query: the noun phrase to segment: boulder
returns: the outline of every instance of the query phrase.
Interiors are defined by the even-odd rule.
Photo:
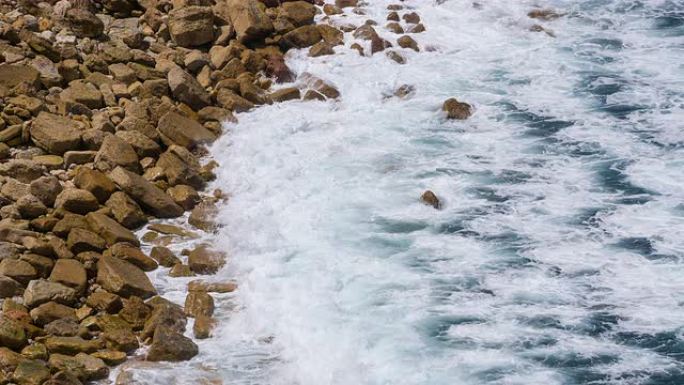
[[[195,338],[200,339],[205,339],[211,336],[212,332],[216,325],[216,320],[212,318],[207,316],[199,315],[195,319],[193,326],[193,334]]]
[[[209,94],[199,83],[194,77],[179,67],[174,67],[169,71],[167,76],[169,87],[175,99],[188,105],[196,110],[200,109],[211,104],[211,98]]]
[[[147,354],[146,360],[151,361],[185,361],[191,359],[199,353],[197,345],[192,340],[169,328],[163,327],[158,327],[155,331],[153,341]]]
[[[42,201],[33,195],[29,194],[19,198],[16,202],[16,206],[23,219],[33,219],[46,214],[47,212],[47,208]]]
[[[305,25],[287,33],[281,38],[280,44],[284,49],[295,48],[302,48],[309,47],[321,41],[322,37],[318,29],[313,25]]]
[[[200,245],[190,252],[188,256],[188,264],[193,272],[200,274],[214,274],[226,263],[226,255],[219,251],[210,249],[207,245]]]
[[[56,282],[49,281],[42,279],[30,281],[24,293],[24,304],[28,307],[34,307],[51,301],[66,305],[70,305],[76,302],[78,294],[74,289]]]
[[[104,30],[104,23],[96,16],[91,12],[81,7],[73,7],[67,11],[64,19],[66,23],[71,30],[77,37],[82,38],[88,37],[93,38],[100,36]]]
[[[415,51],[419,51],[419,48],[417,43],[414,39],[407,35],[404,35],[397,40],[397,43],[400,47],[405,48],[413,49]]]
[[[181,158],[177,156],[171,151],[167,151],[160,156],[156,164],[159,167],[163,169],[167,180],[171,186],[180,185],[189,185],[198,189],[202,189],[206,182],[199,176],[199,170],[192,167],[185,163]]]
[[[132,295],[138,296],[142,298],[147,298],[156,294],[156,292],[149,279],[143,271],[134,265],[114,257],[108,256],[103,256],[98,262],[98,269],[97,282],[106,290],[124,297],[128,297]]]
[[[62,191],[62,187],[58,179],[51,175],[49,176],[43,176],[30,182],[30,192],[39,199],[47,206],[53,206],[57,197]]]
[[[60,237],[67,238],[71,230],[75,228],[90,230],[90,228],[84,216],[76,214],[69,213],[65,213],[61,220],[53,227],[53,233]]]
[[[454,98],[449,98],[443,103],[442,110],[446,112],[448,120],[449,119],[464,120],[471,116],[472,112],[471,106],[469,104],[461,102]]]
[[[179,306],[161,297],[155,297],[146,302],[153,307],[152,313],[146,321],[142,331],[140,335],[142,339],[152,338],[156,329],[160,327],[165,327],[182,334],[185,330],[187,322],[187,318],[182,308]]]
[[[62,371],[75,375],[80,381],[97,380],[107,378],[109,374],[109,369],[102,360],[85,353],[80,353],[74,356],[55,353],[50,355],[48,362],[48,366],[55,372]]]
[[[180,259],[169,249],[163,246],[156,246],[151,249],[150,257],[157,261],[161,266],[168,267],[172,267],[177,264],[181,263]]]
[[[89,191],[75,188],[66,188],[56,197],[55,204],[55,208],[67,210],[67,211],[78,214],[85,214],[98,209],[99,205],[97,198]]]
[[[181,206],[185,210],[192,210],[200,201],[200,197],[196,190],[192,186],[181,184],[169,188],[167,192],[177,204]]]
[[[188,219],[189,224],[199,229],[206,231],[213,231],[218,227],[215,219],[218,212],[218,210],[213,202],[204,200],[193,208]]]
[[[69,233],[67,240],[67,245],[71,251],[75,254],[88,251],[100,252],[105,249],[107,245],[105,240],[91,231],[79,228],[74,228]]]
[[[229,17],[230,21],[234,28],[238,40],[242,43],[246,43],[262,39],[268,36],[274,29],[271,19],[267,16],[259,2],[256,0],[224,0],[216,6],[221,6],[223,12]]]
[[[102,341],[97,339],[91,340],[86,340],[80,337],[70,337],[54,336],[47,338],[44,342],[48,351],[52,354],[56,353],[60,354],[75,355],[79,353],[91,353],[96,351],[103,347]]]
[[[9,277],[0,274],[0,299],[8,298],[21,295],[23,292],[23,286],[17,281]]]
[[[200,144],[209,143],[216,139],[214,134],[196,121],[172,111],[170,111],[161,117],[158,124],[157,129],[162,136],[162,138],[168,146],[174,143],[191,149]]]
[[[305,25],[312,24],[316,13],[316,6],[306,1],[289,1],[283,3],[280,8],[279,16],[285,18],[290,21],[293,25],[297,27]]]
[[[170,218],[177,217],[183,214],[183,209],[175,203],[171,197],[152,183],[140,176],[124,169],[120,167],[118,167],[109,174],[110,178],[125,192],[146,210],[150,211],[151,213],[159,218]]]
[[[209,282],[202,280],[194,280],[188,283],[188,291],[202,291],[206,292],[227,293],[235,291],[237,288],[237,284],[233,282]]]
[[[113,135],[109,135],[104,138],[104,140],[95,158],[95,165],[99,170],[108,171],[120,166],[130,171],[138,173],[140,172],[140,167],[138,155],[131,145],[117,136]]]
[[[25,360],[18,364],[12,376],[13,383],[14,382],[21,385],[39,385],[50,379],[50,371],[43,361],[37,360]]]
[[[213,315],[214,309],[214,301],[212,297],[208,293],[201,291],[192,291],[187,294],[185,302],[185,306],[184,310],[186,315],[190,317],[194,317],[205,316],[209,317]]]
[[[64,337],[71,337],[76,336],[79,332],[79,326],[78,322],[72,319],[58,319],[47,324],[44,328],[45,332],[49,335],[59,336]]]
[[[111,195],[105,204],[111,211],[117,222],[129,229],[135,229],[147,223],[147,218],[138,204],[125,193],[120,191],[117,191]]]
[[[8,259],[10,258],[0,261],[0,276],[6,277],[23,284],[27,284],[29,281],[38,277],[38,273],[34,267],[26,261],[15,259]]]
[[[139,131],[133,130],[127,131],[120,131],[116,132],[116,136],[117,136],[127,143],[133,148],[140,159],[147,157],[157,157],[161,151],[159,144]]]
[[[93,194],[100,203],[104,203],[117,189],[115,184],[102,172],[84,167],[80,167],[77,171],[73,181],[76,186],[81,189],[86,190]]]
[[[110,293],[106,291],[99,291],[91,294],[86,300],[86,304],[91,307],[98,311],[103,311],[112,314],[118,313],[122,308],[123,306],[121,298],[117,295]]]
[[[81,131],[78,124],[69,118],[42,111],[32,123],[30,130],[31,139],[35,145],[52,154],[62,155],[66,151],[78,149],[81,143]]]
[[[169,32],[174,42],[178,45],[184,47],[191,47],[203,45],[212,41],[214,37],[213,22],[213,13],[211,7],[197,6],[192,5],[172,10],[169,14],[168,24]]]
[[[103,214],[94,212],[86,215],[86,220],[90,228],[101,237],[103,238],[108,246],[114,245],[119,242],[126,242],[136,246],[141,245],[136,235],[113,219]]]
[[[93,84],[84,80],[78,79],[80,80],[75,80],[69,83],[69,87],[63,90],[60,95],[60,99],[68,109],[70,105],[76,104],[80,104],[90,109],[99,109],[105,107],[104,103],[103,96],[100,90]]]
[[[139,348],[139,343],[137,337],[130,328],[117,328],[115,329],[106,330],[103,335],[106,342],[107,348],[126,353],[132,352]]]
[[[130,263],[138,267],[144,271],[154,271],[158,266],[157,262],[146,255],[138,248],[126,243],[118,243],[111,246],[103,255],[106,255],[115,257]]]
[[[3,316],[4,317],[0,317],[0,346],[7,347],[16,350],[20,349],[28,343],[28,338],[21,323]]]
[[[33,321],[36,325],[41,326],[48,324],[56,320],[67,319],[76,321],[78,320],[76,316],[75,309],[55,302],[48,302],[38,306],[30,311],[30,315]]]
[[[25,159],[11,159],[1,164],[0,165],[0,175],[11,177],[23,183],[30,183],[34,180],[39,178],[43,175],[44,168],[34,163],[33,161]]]
[[[72,259],[58,259],[55,263],[54,267],[50,275],[49,280],[74,288],[79,292],[83,292],[86,287],[87,281],[87,277],[85,268],[79,261]]]
[[[226,88],[223,88],[218,91],[216,98],[219,105],[228,110],[235,112],[245,112],[255,107],[254,103],[242,97],[230,89]]]
[[[0,64],[0,96],[3,92],[6,92],[23,83],[36,87],[40,84],[40,73],[35,69],[27,65],[18,65]]]
[[[432,191],[428,190],[426,190],[421,196],[421,201],[426,204],[431,206],[436,209],[440,209],[441,207],[441,203],[439,199]]]

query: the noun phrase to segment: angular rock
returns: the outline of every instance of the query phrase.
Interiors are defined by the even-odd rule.
[[[47,302],[31,310],[30,315],[33,321],[36,325],[41,326],[48,324],[56,320],[64,319],[68,319],[76,321],[78,320],[75,313],[75,309],[55,302]]]
[[[66,188],[56,197],[55,204],[55,208],[60,208],[76,214],[85,214],[98,209],[99,205],[97,198],[89,191],[75,188]]]
[[[170,35],[176,44],[183,47],[191,47],[203,45],[212,41],[214,37],[213,22],[213,14],[210,7],[196,6],[192,5],[172,10],[169,14],[168,26]]]
[[[66,305],[70,305],[76,302],[78,296],[76,290],[56,282],[55,282],[42,279],[30,281],[24,293],[24,304],[28,307],[34,307],[51,301]]]
[[[138,204],[125,193],[120,191],[117,191],[111,195],[105,204],[111,211],[113,216],[120,224],[129,229],[134,229],[139,227],[146,223],[147,223],[147,218]]]
[[[174,255],[174,253],[169,249],[165,247],[161,246],[156,246],[151,249],[150,257],[157,261],[161,266],[167,267],[171,267],[177,264],[181,263],[180,259]]]
[[[47,207],[43,203],[43,202],[33,195],[29,194],[17,199],[16,206],[23,219],[33,219],[38,217],[47,213]]]
[[[126,228],[114,220],[100,213],[93,212],[86,215],[86,220],[92,230],[105,240],[106,244],[110,246],[120,242],[126,242],[138,247],[140,243],[136,235]]]
[[[26,360],[19,363],[12,376],[12,380],[18,384],[23,385],[38,385],[42,384],[50,378],[50,371],[44,363],[39,360]]]
[[[91,294],[86,300],[86,304],[99,311],[103,311],[112,314],[118,313],[122,309],[123,305],[120,296],[104,291],[99,291]]]
[[[18,322],[5,317],[0,317],[0,346],[7,347],[16,350],[18,350],[25,346],[28,342],[28,338],[22,325]]]
[[[83,252],[91,251],[100,252],[106,248],[107,244],[105,240],[91,231],[78,228],[74,228],[69,233],[67,241],[67,245],[72,252],[76,254]]]
[[[89,82],[80,79],[70,82],[68,87],[60,94],[61,101],[67,104],[80,104],[85,106],[90,109],[97,109],[105,107],[102,93],[96,86]]]
[[[215,135],[196,121],[183,116],[175,112],[170,111],[160,118],[157,128],[162,137],[168,146],[174,143],[185,147],[191,149],[200,144],[210,143],[216,139]]]
[[[289,1],[283,3],[280,8],[280,16],[284,17],[297,27],[305,25],[312,24],[316,13],[316,7],[311,3],[304,1]]]
[[[45,112],[40,112],[38,116],[32,123],[30,131],[32,142],[39,147],[52,154],[62,155],[66,151],[78,149],[81,143],[81,130],[76,122],[65,117]]]
[[[188,264],[193,272],[200,274],[214,274],[226,263],[226,256],[221,252],[211,249],[205,245],[200,245],[190,252],[188,256]]]
[[[179,67],[174,67],[169,71],[167,76],[169,87],[175,99],[184,103],[196,110],[203,108],[211,103],[211,98],[209,94],[199,83],[194,77]]]
[[[156,292],[149,279],[141,269],[129,263],[114,257],[103,256],[98,263],[98,269],[97,282],[106,290],[124,297],[128,297],[132,295],[138,296],[142,298],[147,298],[156,294]]]
[[[110,255],[130,263],[138,267],[144,271],[153,271],[159,266],[154,260],[147,256],[138,248],[126,243],[118,243],[111,246],[103,255]]]
[[[79,292],[83,292],[86,287],[87,281],[87,276],[85,268],[79,261],[71,259],[58,259],[55,263],[54,267],[50,275],[49,280],[63,284],[63,285],[71,287],[75,289]]]
[[[273,25],[270,19],[262,9],[258,1],[254,0],[225,0],[224,11],[227,15],[236,32],[238,40],[242,43],[246,43],[261,39],[269,35],[274,30]]]
[[[77,171],[73,181],[76,186],[81,189],[86,190],[93,194],[100,203],[104,203],[117,189],[115,184],[103,173],[99,171],[90,169],[85,167],[81,167]]]
[[[118,167],[109,174],[110,178],[125,192],[144,208],[159,218],[170,218],[179,216],[183,214],[183,209],[174,202],[171,197],[153,184],[140,176],[124,169],[120,167]]]
[[[154,333],[154,337],[146,358],[149,361],[186,361],[197,355],[199,351],[197,345],[190,339],[177,332],[165,327],[158,327]]]
[[[97,168],[104,171],[108,171],[120,166],[128,170],[136,173],[140,172],[140,167],[138,155],[131,145],[117,136],[113,135],[109,135],[104,138],[104,140],[95,158],[95,164]]]
[[[66,337],[54,336],[46,339],[44,343],[51,354],[55,353],[60,354],[75,355],[79,353],[91,353],[99,350],[102,346],[101,340],[86,340],[80,337]]]
[[[200,291],[192,291],[187,294],[185,302],[185,314],[191,317],[196,317],[203,316],[212,317],[214,310],[214,301],[212,297],[208,293]]]
[[[181,206],[185,210],[192,210],[200,201],[200,197],[196,190],[191,186],[181,184],[169,188],[167,192],[177,204]]]
[[[80,38],[88,37],[92,38],[100,36],[104,30],[104,23],[95,15],[86,9],[78,7],[73,7],[67,11],[65,19],[66,23],[75,35]]]
[[[0,275],[0,299],[8,298],[20,295],[23,293],[23,287],[20,283],[15,280],[11,278],[6,276]]]
[[[431,206],[436,209],[440,209],[441,207],[441,203],[439,199],[432,191],[428,190],[427,190],[422,194],[421,199],[421,201],[426,204]]]
[[[302,48],[309,47],[322,40],[322,36],[316,26],[310,25],[306,25],[284,34],[279,44],[285,49],[294,48]]]
[[[119,131],[115,134],[117,136],[129,144],[135,151],[140,159],[147,157],[157,157],[161,151],[160,146],[156,142],[145,135],[142,132],[133,130],[134,131]]]
[[[34,267],[26,261],[15,259],[3,259],[0,263],[0,276],[4,276],[21,283],[26,284],[31,280],[38,277],[38,273]]]

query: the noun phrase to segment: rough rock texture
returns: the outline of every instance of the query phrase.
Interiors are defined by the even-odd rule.
[[[129,263],[114,257],[103,256],[98,263],[98,269],[97,282],[106,290],[124,297],[128,297],[132,295],[138,296],[142,298],[147,298],[157,294],[149,279],[144,272],[137,267]]]
[[[32,141],[39,147],[52,154],[62,155],[66,151],[79,149],[81,141],[81,131],[77,123],[65,117],[41,111],[37,118],[34,120],[30,130]]]
[[[174,202],[170,196],[150,182],[140,176],[120,167],[118,167],[110,173],[110,177],[118,186],[138,203],[142,207],[158,217],[163,218],[177,217],[183,214],[183,209]]]

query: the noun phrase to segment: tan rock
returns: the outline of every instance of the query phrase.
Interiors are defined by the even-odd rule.
[[[54,336],[46,339],[44,343],[51,354],[56,353],[60,354],[75,355],[79,353],[91,353],[96,351],[103,347],[101,340],[86,340],[80,337],[66,337]]]
[[[17,209],[23,218],[28,219],[33,219],[38,217],[47,213],[47,207],[43,203],[43,202],[33,195],[29,194],[23,196],[16,201],[16,205]]]
[[[320,41],[309,48],[309,56],[314,57],[329,55],[333,55],[335,52],[332,46],[324,41]]]
[[[37,118],[33,121],[30,131],[31,137],[34,144],[52,154],[56,154],[60,155],[69,150],[77,150],[81,143],[81,131],[78,124],[72,120],[64,117],[46,112],[40,112]]]
[[[99,208],[99,204],[95,196],[90,191],[74,188],[66,188],[56,197],[55,204],[55,208],[67,210],[67,211],[78,214],[85,214],[89,212],[97,210]]]
[[[214,203],[209,201],[202,201],[192,210],[190,215],[188,219],[188,223],[193,226],[199,229],[206,231],[212,231],[217,228],[217,224],[215,220],[218,211]]]
[[[15,259],[8,259],[0,260],[0,276],[8,277],[20,283],[27,284],[29,281],[38,277],[38,273],[34,267],[26,261]]]
[[[69,83],[69,87],[64,90],[60,95],[61,101],[68,104],[80,104],[85,106],[90,109],[98,109],[104,107],[104,102],[102,94],[96,86],[84,80],[75,80]]]
[[[316,26],[310,25],[305,25],[285,34],[280,41],[280,45],[285,49],[294,48],[303,48],[312,46],[321,40],[322,36]]]
[[[472,108],[469,104],[461,102],[454,98],[450,98],[445,101],[443,105],[442,110],[446,112],[448,119],[464,120],[471,116],[472,112]]]
[[[181,184],[171,187],[167,190],[167,194],[169,194],[175,202],[185,210],[192,210],[200,201],[200,197],[196,190],[191,186]]]
[[[107,245],[111,246],[119,242],[126,242],[136,246],[141,245],[135,234],[114,220],[100,213],[93,212],[86,215],[86,220],[90,228],[101,237],[105,240]]]
[[[270,19],[263,10],[258,1],[254,0],[225,0],[216,5],[224,9],[220,10],[227,15],[231,22],[237,35],[237,39],[243,43],[249,42],[261,39],[269,35],[274,30],[273,25]]]
[[[344,42],[344,35],[342,31],[332,26],[325,24],[320,24],[316,26],[324,41],[329,44],[333,46],[342,45]]]
[[[7,347],[12,349],[19,350],[29,342],[23,326],[18,322],[4,316],[0,318],[0,346]]]
[[[212,318],[207,316],[199,315],[195,319],[193,326],[193,333],[196,339],[205,339],[211,337],[213,330],[218,322]]]
[[[188,264],[193,272],[200,274],[214,274],[226,263],[226,255],[219,251],[210,249],[207,245],[200,245],[190,252],[188,256]]]
[[[64,20],[73,33],[79,38],[83,38],[87,37],[92,38],[100,36],[104,30],[104,23],[96,16],[91,12],[86,9],[79,7],[73,7],[67,11]]]
[[[91,231],[79,228],[74,228],[69,233],[67,241],[67,245],[72,252],[76,254],[83,252],[90,251],[100,252],[105,249],[107,245],[105,240]]]
[[[115,136],[117,136],[129,144],[133,148],[140,159],[147,157],[157,157],[161,151],[159,144],[139,131],[131,130],[133,131],[118,131]]]
[[[29,307],[35,307],[42,304],[53,301],[61,304],[68,305],[75,303],[77,296],[77,292],[72,288],[66,286],[59,283],[41,279],[30,281],[24,293],[24,304]]]
[[[227,293],[235,291],[237,288],[237,284],[233,282],[210,282],[202,280],[194,280],[188,283],[188,291],[202,291],[206,292]]]
[[[4,275],[0,275],[0,299],[9,298],[23,294],[23,287],[20,283],[13,279]]]
[[[227,88],[223,88],[218,91],[216,98],[219,105],[228,110],[235,112],[245,112],[255,107],[254,103],[240,96],[233,91]]]
[[[108,171],[120,166],[128,170],[136,173],[140,172],[140,167],[138,155],[131,145],[117,136],[113,135],[109,135],[104,138],[104,140],[95,158],[95,164],[97,168],[104,171]]]
[[[138,204],[125,193],[120,191],[117,191],[111,195],[105,204],[111,211],[113,216],[120,224],[129,229],[135,229],[147,223],[147,218]]]
[[[422,202],[431,206],[436,209],[439,209],[441,206],[440,200],[438,198],[432,191],[428,190],[427,190],[422,194],[421,199]]]
[[[77,320],[74,309],[56,302],[47,302],[31,310],[30,315],[34,323],[39,326],[42,326],[59,319],[66,319]]]
[[[162,168],[170,186],[181,185],[189,185],[195,188],[200,189],[204,188],[205,182],[199,175],[199,170],[192,167],[187,164],[180,158],[170,151],[161,154],[155,166]]]
[[[213,22],[213,14],[210,7],[190,5],[185,7],[174,9],[169,13],[168,25],[170,34],[175,43],[183,47],[191,47],[203,45],[212,41],[214,37]]]
[[[92,293],[86,300],[87,305],[99,311],[103,311],[112,314],[118,313],[122,308],[123,306],[121,298],[117,295],[110,293],[106,291],[100,291]]]
[[[119,167],[118,167],[108,175],[118,186],[145,209],[149,211],[154,215],[160,218],[176,217],[183,214],[183,209],[174,202],[172,198],[150,182],[138,175]]]
[[[115,257],[130,263],[138,267],[144,271],[153,271],[158,267],[157,262],[143,253],[140,249],[127,243],[118,243],[111,246],[103,255]]]
[[[282,102],[290,100],[297,100],[301,98],[300,90],[295,87],[289,87],[280,89],[273,92],[269,95],[270,99],[275,102]]]
[[[142,298],[147,298],[156,294],[156,292],[149,279],[144,272],[134,265],[114,257],[103,256],[98,263],[98,269],[97,282],[106,290],[124,297],[128,297],[132,295],[138,296]]]
[[[90,169],[85,167],[81,167],[77,171],[73,180],[75,185],[79,188],[91,192],[100,203],[104,203],[117,189],[115,184],[103,173],[99,171]]]
[[[178,263],[173,266],[169,272],[169,276],[172,277],[190,277],[195,276],[195,273],[191,270],[189,266],[185,264]]]
[[[42,384],[50,378],[50,371],[42,361],[38,360],[26,360],[19,363],[12,376],[13,382],[24,385],[38,385]]]
[[[208,130],[196,121],[183,116],[175,112],[170,111],[163,116],[159,121],[157,128],[167,145],[176,144],[189,148],[193,148],[200,144],[210,143],[216,139],[215,135]]]
[[[188,360],[197,355],[199,351],[197,345],[192,340],[169,328],[165,327],[158,327],[155,331],[153,341],[146,357],[147,361],[183,361]]]
[[[194,77],[179,67],[173,67],[168,73],[167,77],[170,89],[175,99],[176,99],[188,105],[197,111],[211,103],[211,98],[209,94],[199,83]]]
[[[401,47],[404,48],[408,48],[412,49],[416,51],[419,51],[418,45],[416,41],[412,38],[410,36],[404,35],[397,40],[397,44]]]
[[[58,259],[55,263],[54,267],[50,275],[50,280],[73,288],[80,292],[81,292],[85,289],[87,282],[87,278],[86,271],[82,264],[79,261],[70,259]]]
[[[286,18],[294,25],[297,27],[305,25],[312,24],[316,13],[316,7],[312,4],[308,2],[299,0],[301,1],[294,1],[284,2],[281,6],[279,16]]]
[[[208,293],[201,291],[192,291],[187,294],[185,302],[185,314],[192,318],[202,316],[210,317],[213,315],[215,306],[214,303],[214,299]]]
[[[161,266],[168,267],[172,267],[177,264],[181,263],[180,259],[174,255],[174,253],[169,249],[165,247],[161,246],[156,246],[151,249],[150,257],[157,261]]]

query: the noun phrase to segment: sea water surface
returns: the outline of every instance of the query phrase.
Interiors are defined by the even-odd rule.
[[[239,124],[226,124],[227,133],[212,147],[212,157],[222,165],[215,186],[232,196],[221,208],[218,245],[230,254],[229,264],[219,275],[240,282],[236,293],[217,297],[219,325],[213,338],[199,342],[201,354],[189,363],[139,371],[138,376],[161,384],[201,383],[311,385],[645,384],[684,385],[684,2],[677,0],[474,1],[464,0],[407,0],[401,4],[420,15],[428,31],[413,35],[422,51],[401,50],[408,63],[400,66],[381,53],[365,58],[348,48],[337,46],[335,55],[309,59],[305,51],[288,53],[288,63],[297,74],[308,72],[334,83],[342,93],[339,101],[314,102],[295,101],[263,107],[239,116]],[[393,42],[399,37],[383,29],[389,1],[383,0],[365,4],[366,15],[334,16],[334,22],[360,25],[367,19],[376,20],[378,33]],[[440,111],[441,103],[451,96],[474,105],[474,115],[466,121],[447,121]],[[554,21],[531,20],[526,14],[537,7],[552,8],[564,16]],[[440,211],[420,203],[418,197],[429,188],[444,202]],[[416,87],[406,100],[390,96],[403,83]],[[556,37],[528,30],[539,23]]]

